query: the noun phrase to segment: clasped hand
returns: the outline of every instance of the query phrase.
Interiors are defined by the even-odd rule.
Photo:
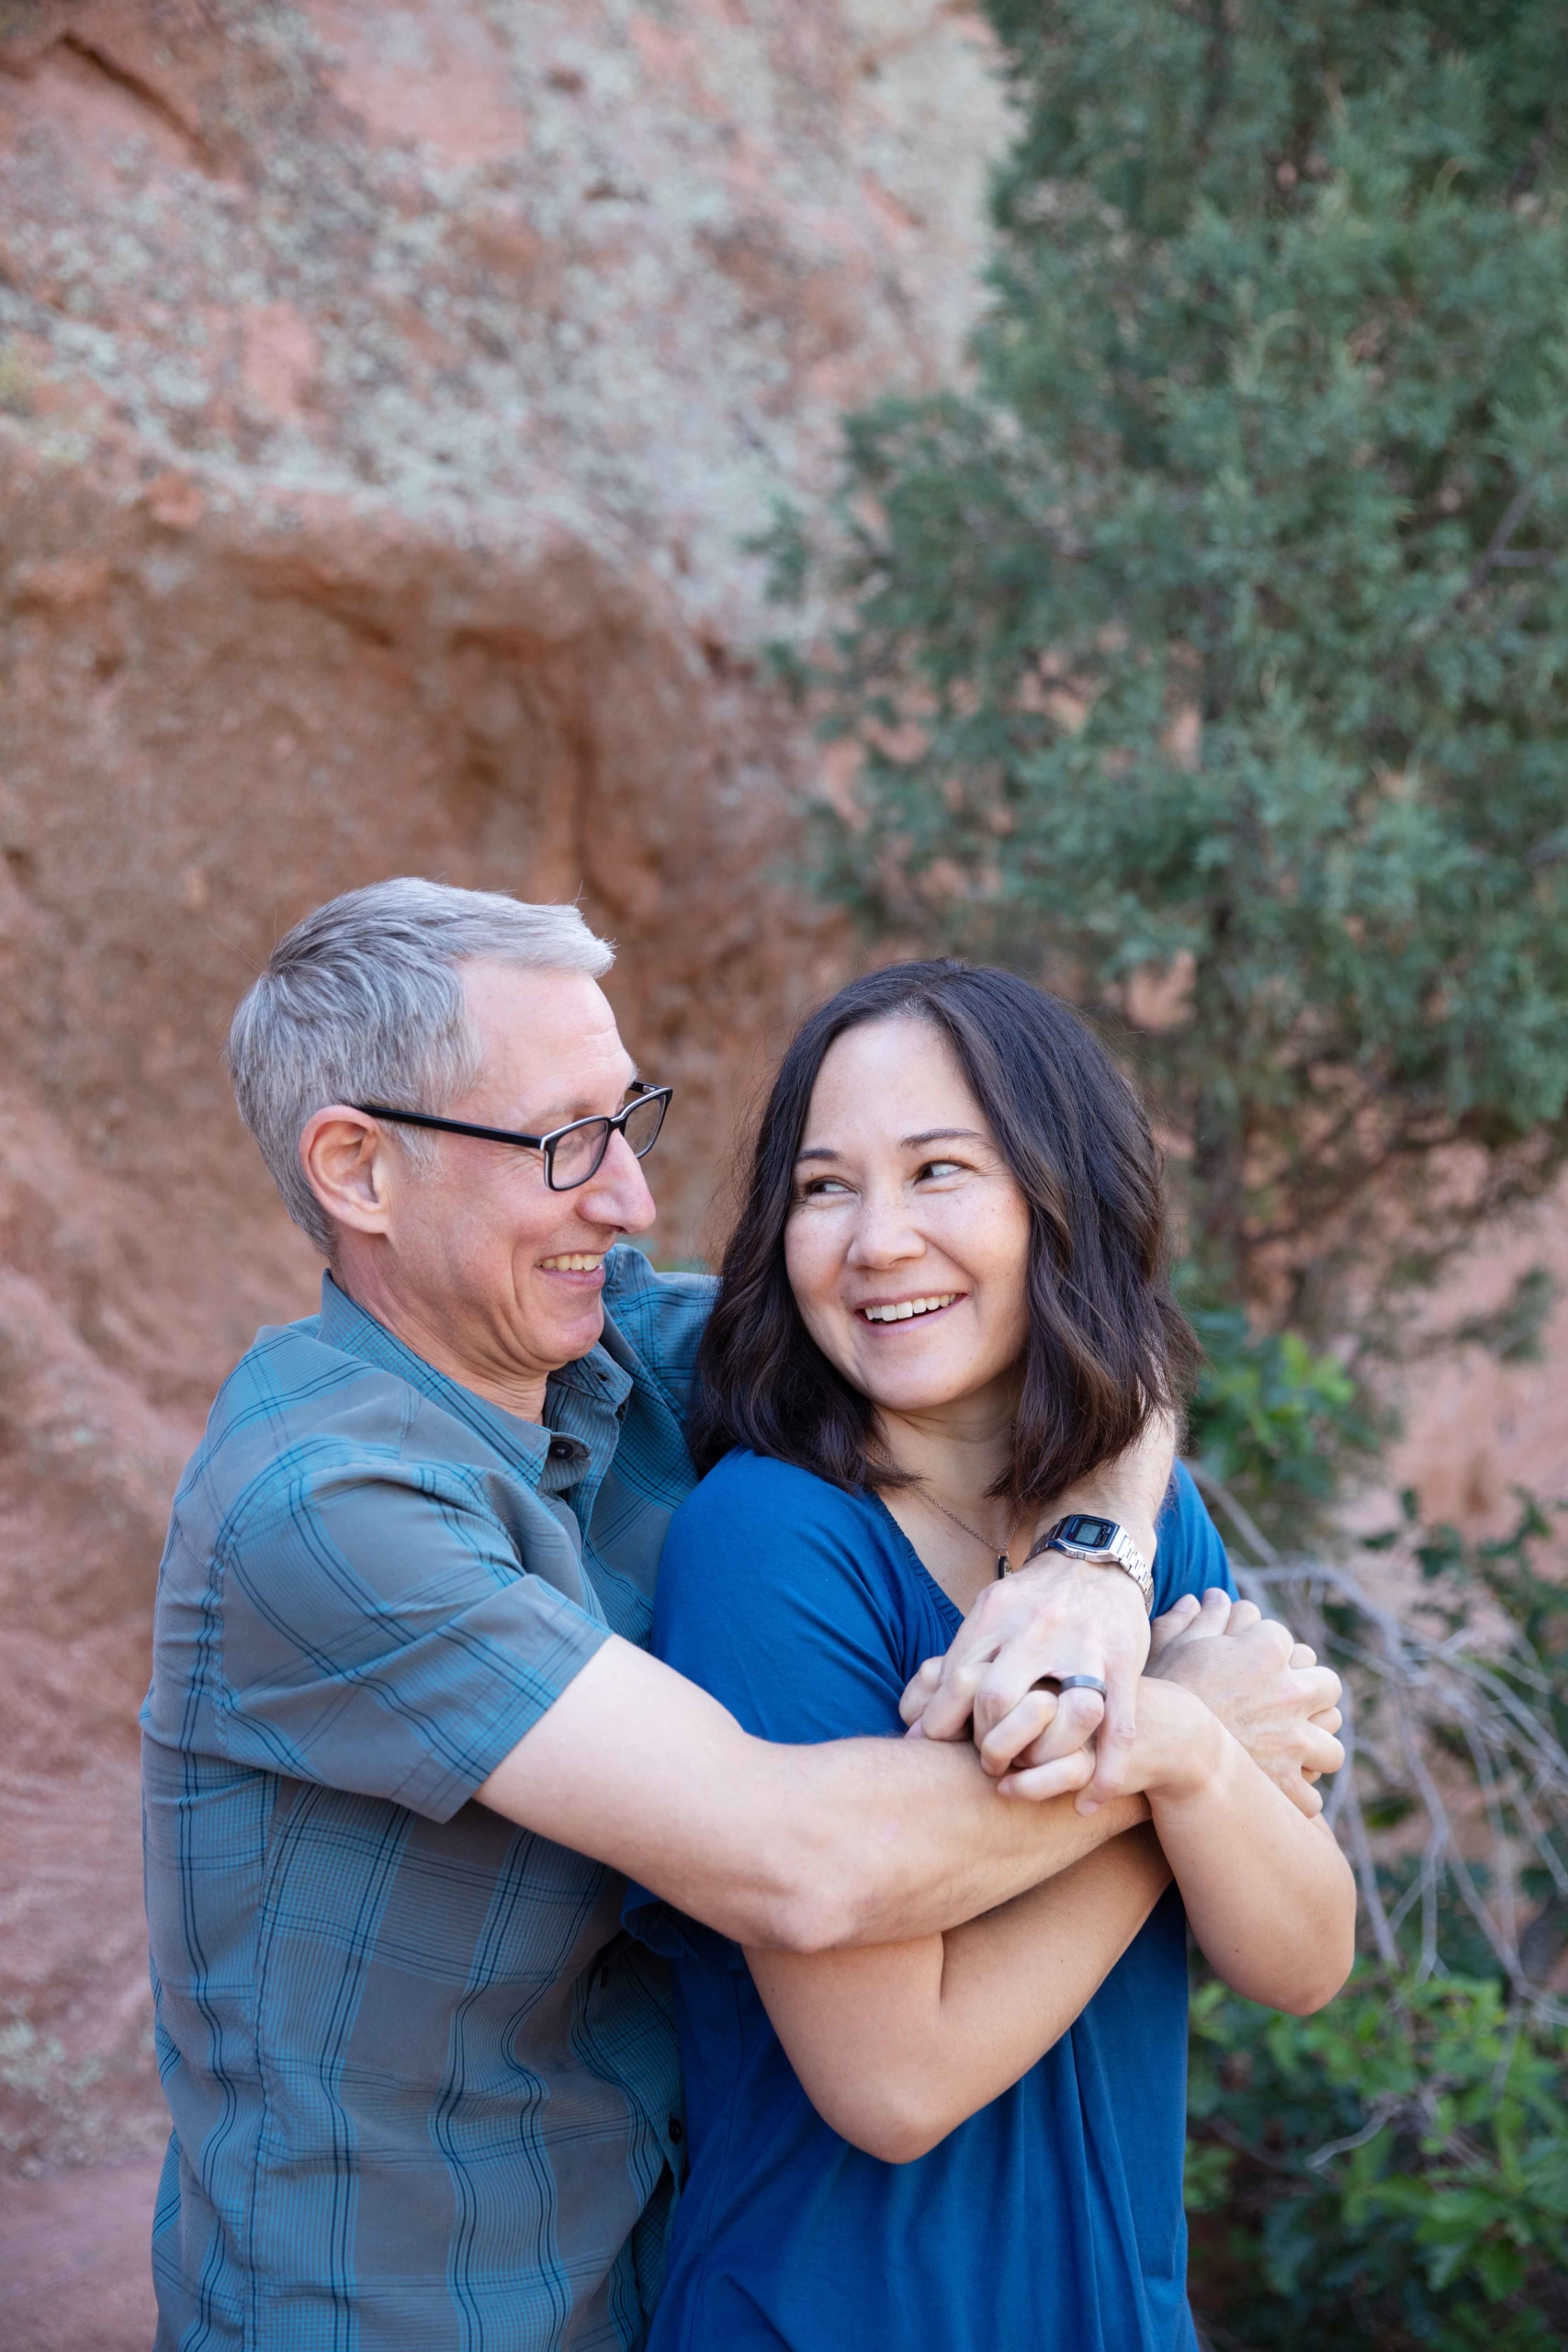
[[[969,1644],[966,1656],[927,1661],[903,1693],[902,1714],[912,1734],[953,1738],[972,1727],[983,1765],[1005,1794],[1039,1800],[1077,1792],[1078,1810],[1089,1813],[1109,1795],[1154,1791],[1179,1776],[1185,1756],[1195,1751],[1195,1719],[1186,1700],[1171,1703],[1176,1690],[1200,1701],[1306,1815],[1323,1809],[1316,1780],[1342,1765],[1340,1679],[1281,1625],[1216,1588],[1199,1599],[1186,1595],[1150,1628],[1138,1607],[1142,1641],[1122,1625],[1113,1570],[1076,1569],[1077,1578],[1093,1578],[1093,1635],[1108,1695],[1017,1685],[1029,1659],[1025,1646],[1010,1660],[993,1626]],[[1050,1611],[1057,1643],[1089,1596],[1066,1581]],[[1141,1651],[1134,1671],[1111,1677],[1112,1653],[1119,1668]],[[1122,1578],[1136,1607],[1136,1588]],[[1168,1686],[1156,1700],[1151,1684]]]
[[[982,1591],[944,1657],[928,1662],[906,1690],[902,1710],[906,1724],[931,1738],[955,1739],[973,1730],[988,1767],[1001,1778],[1016,1764],[1046,1776],[1022,1792],[1040,1797],[1080,1791],[1079,1809],[1087,1812],[1125,1788],[1137,1726],[1139,1680],[1150,1655],[1151,1631],[1138,1586],[1120,1571],[1051,1552]],[[1171,1414],[1153,1411],[1134,1443],[1093,1476],[1057,1497],[1052,1511],[1105,1513],[1124,1526],[1148,1560],[1156,1555],[1157,1517],[1169,1486],[1177,1431]],[[1070,1673],[1097,1677],[1106,1687],[1103,1700],[1090,1689],[1075,1689],[1043,1712],[1036,1702],[1041,1678]]]

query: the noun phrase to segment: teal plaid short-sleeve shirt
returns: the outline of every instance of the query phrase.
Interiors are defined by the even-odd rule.
[[[155,1606],[153,1680],[142,1713],[146,1877],[160,2065],[175,2126],[153,2226],[161,2352],[536,2352],[639,2345],[660,2275],[681,2131],[673,2030],[660,1966],[618,1933],[623,1883],[597,1862],[520,1830],[470,1799],[611,1632],[646,1645],[657,1564],[669,1516],[694,1482],[682,1428],[696,1346],[712,1292],[704,1277],[656,1274],[633,1250],[608,1259],[603,1342],[549,1382],[543,1426],[511,1417],[425,1364],[325,1278],[320,1316],[261,1334],[224,1386],[176,1496]]]

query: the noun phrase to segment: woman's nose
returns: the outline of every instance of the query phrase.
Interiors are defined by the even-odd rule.
[[[863,1195],[849,1252],[850,1263],[866,1267],[885,1266],[920,1255],[924,1247],[923,1239],[911,1225],[900,1200]]]

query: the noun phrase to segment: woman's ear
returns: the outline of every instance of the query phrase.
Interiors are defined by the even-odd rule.
[[[366,1233],[382,1234],[387,1230],[389,1212],[389,1141],[375,1119],[349,1105],[333,1103],[314,1113],[301,1132],[299,1148],[302,1168],[316,1197],[333,1224]]]

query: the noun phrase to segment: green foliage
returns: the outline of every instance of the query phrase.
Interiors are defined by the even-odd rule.
[[[1072,993],[1147,1082],[1187,1199],[1193,1307],[1211,1359],[1191,1419],[1196,1456],[1288,1550],[1378,1428],[1324,1335],[1373,1330],[1386,1285],[1422,1274],[1499,1204],[1538,1192],[1568,1159],[1568,204],[1558,136],[1568,99],[1568,15],[1533,0],[987,0],[1012,78],[1021,128],[995,189],[996,250],[971,385],[850,419],[829,581],[848,617],[825,662],[789,650],[784,672],[861,754],[853,820],[822,816],[822,877],[883,941],[1003,959]],[[1521,2352],[1568,2340],[1568,2045],[1537,1999],[1568,1932],[1568,1874],[1561,1857],[1568,1603],[1530,1562],[1546,1522],[1529,1510],[1507,1544],[1469,1547],[1450,1531],[1389,1531],[1423,1594],[1423,1635],[1325,1570],[1311,1591],[1314,1641],[1338,1659],[1356,1695],[1357,1758],[1346,1794],[1381,1960],[1317,2019],[1269,2018],[1211,1984],[1197,2002],[1193,2079],[1194,2294],[1218,2346]],[[1527,1361],[1551,1300],[1531,1276],[1499,1313],[1450,1336]],[[807,593],[821,533],[782,516],[766,542],[781,595]],[[1471,1660],[1462,1639],[1483,1600],[1487,1658]],[[1267,1331],[1233,1308],[1270,1302]]]
[[[1447,1978],[1418,1983],[1364,1966],[1335,2005],[1309,2020],[1271,2015],[1209,1983],[1194,2000],[1188,2194],[1203,2281],[1202,2309],[1218,2342],[1257,2348],[1335,2344],[1378,2352],[1431,2346],[1442,2352],[1544,2352],[1568,2327],[1568,2030],[1509,2010],[1495,1981]]]
[[[827,820],[829,884],[878,931],[1043,968],[1110,1021],[1147,1077],[1189,1179],[1193,1248],[1220,1295],[1244,1295],[1282,1271],[1297,1288],[1286,1317],[1322,1321],[1340,1267],[1371,1253],[1372,1215],[1394,1205],[1405,1273],[1424,1269],[1480,1215],[1545,1182],[1568,1149],[1568,217],[1552,131],[1568,91],[1568,17],[1535,5],[1431,0],[990,0],[1021,106],[1021,131],[996,190],[998,240],[973,391],[887,404],[850,421],[837,584],[852,613],[817,689],[863,752],[857,823]],[[1476,1146],[1474,1188],[1455,1192],[1454,1143]]]
[[[1201,1287],[1190,1278],[1177,1286],[1205,1354],[1189,1414],[1188,1450],[1240,1500],[1269,1534],[1290,1548],[1300,1548],[1335,1498],[1347,1464],[1371,1452],[1382,1431],[1380,1422],[1358,1382],[1333,1354],[1314,1351],[1297,1331],[1256,1331],[1244,1310],[1207,1304]]]
[[[1558,1970],[1568,1938],[1562,1751],[1568,1741],[1568,1588],[1536,1566],[1550,1521],[1527,1498],[1508,1535],[1483,1544],[1418,1522],[1415,1494],[1404,1495],[1402,1521],[1367,1543],[1373,1555],[1399,1551],[1421,1577],[1420,1597],[1393,1633],[1404,1684],[1370,1670],[1388,1646],[1343,1577],[1327,1591],[1310,1636],[1350,1687],[1356,1731],[1353,1801],[1367,1831],[1382,1841],[1367,1905],[1386,1958],[1362,1961],[1348,1992],[1310,2020],[1270,2015],[1206,1979],[1194,1997],[1187,2175],[1194,2302],[1218,2352],[1303,2352],[1326,2339],[1368,2352],[1536,2352],[1568,2340],[1568,2029],[1562,2006],[1525,1996]],[[1289,1521],[1292,1440],[1314,1419],[1333,1445],[1336,1413],[1356,1410],[1339,1368],[1210,1315],[1205,1323],[1219,1396],[1257,1391],[1280,1390],[1256,1416],[1218,1404],[1202,1455],[1211,1470],[1227,1442],[1263,1517]],[[1463,1852],[1438,1852],[1408,1760],[1423,1743],[1450,1819],[1472,1824]],[[1517,1922],[1517,1959],[1500,1969],[1497,1918]],[[1491,1866],[1476,1851],[1478,1813],[1494,1837]],[[1479,1617],[1488,1638],[1466,1668]],[[1496,1900],[1504,1871],[1512,1897]]]

